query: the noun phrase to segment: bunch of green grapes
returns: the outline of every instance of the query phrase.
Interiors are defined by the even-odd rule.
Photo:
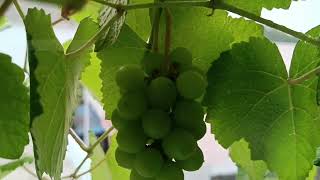
[[[116,77],[116,81],[121,93],[121,97],[118,103],[117,109],[112,113],[112,122],[114,127],[118,130],[117,139],[118,147],[115,154],[116,160],[120,166],[131,170],[130,180],[184,180],[183,170],[190,171],[198,170],[202,166],[204,159],[203,154],[197,143],[206,133],[206,126],[204,120],[204,111],[202,106],[197,100],[203,96],[206,86],[206,81],[201,71],[196,68],[192,65],[192,55],[186,48],[177,48],[171,52],[170,57],[171,63],[169,72],[161,73],[164,59],[153,54],[146,54],[143,63],[143,67],[136,65],[125,65],[118,70]]]

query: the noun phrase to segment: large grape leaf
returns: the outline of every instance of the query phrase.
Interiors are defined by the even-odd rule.
[[[234,6],[247,11],[260,15],[263,8],[269,9],[270,10],[274,8],[278,8],[287,9],[289,8],[292,1],[293,0],[249,0],[251,1],[245,0],[220,0],[223,2]]]
[[[172,46],[172,48],[179,47],[184,47],[188,49],[192,52],[194,58],[193,63],[198,66],[206,72],[212,61],[218,58],[221,52],[225,51],[231,48],[231,44],[236,42],[247,41],[251,36],[258,37],[263,36],[263,30],[261,26],[252,21],[248,21],[242,18],[236,19],[229,17],[227,11],[216,10],[212,16],[207,16],[212,12],[211,9],[190,7],[191,8],[184,8],[171,8],[171,12],[173,16]],[[160,40],[163,49],[165,29],[165,25],[164,14],[161,23]]]
[[[30,64],[37,64],[31,67],[31,73],[37,81],[38,84],[35,85],[31,81],[31,90],[34,85],[34,89],[31,93],[31,97],[37,98],[32,93],[38,92],[39,99],[33,101],[38,101],[43,109],[43,113],[34,117],[32,124],[31,131],[33,139],[36,164],[38,177],[41,177],[44,172],[48,174],[56,179],[60,179],[60,175],[62,170],[62,164],[65,154],[67,143],[67,137],[71,122],[72,114],[76,104],[76,93],[80,74],[83,68],[89,59],[89,51],[85,51],[76,57],[67,57],[64,53],[63,47],[56,38],[51,25],[51,20],[50,16],[45,14],[44,10],[38,10],[34,8],[29,10],[25,20],[26,29],[30,43],[28,45],[30,57]],[[98,29],[98,25],[89,19],[86,19],[81,22],[74,38],[66,52],[70,52],[82,46]]]
[[[101,70],[100,77],[102,80],[102,88],[104,108],[107,113],[107,116],[112,114],[111,113],[116,107],[118,101],[120,97],[120,93],[115,81],[115,77],[116,73],[120,67],[126,64],[139,64],[144,56],[145,48],[145,42],[134,32],[126,25],[121,30],[118,40],[110,47],[102,49],[97,55],[101,60]]]
[[[210,123],[212,123],[213,131],[221,145],[228,147],[234,142],[243,138],[249,143],[253,160],[264,160],[267,164],[269,169],[277,173],[281,179],[288,180],[296,180],[305,179],[312,167],[316,152],[316,148],[320,145],[320,128],[319,111],[316,101],[316,94],[317,78],[315,77],[302,83],[292,85],[287,82],[288,74],[280,54],[276,46],[265,39],[253,39],[248,43],[242,43],[234,45],[231,51],[223,53],[218,60],[213,63],[211,68],[207,75],[209,83],[207,90],[206,101],[209,105],[208,110],[208,118]],[[320,60],[317,52],[317,48],[304,42],[300,41],[296,46],[290,70],[290,78],[294,78],[316,67]],[[317,28],[308,33],[312,36],[320,35],[320,28]]]
[[[7,55],[0,53],[0,81],[2,85],[0,91],[0,143],[1,141],[0,150],[0,157],[11,159],[15,159],[19,158],[22,154],[24,150],[25,145],[27,145],[29,141],[29,137],[28,136],[30,119],[29,118],[29,101],[28,90],[23,84],[25,76],[23,70],[19,67],[11,62],[11,57]]]
[[[23,166],[23,165],[28,163],[29,164],[33,162],[33,158],[31,157],[24,157],[22,158],[17,160],[1,165],[0,166],[0,179],[2,179],[16,169],[21,166]]]
[[[266,176],[267,169],[268,171],[267,166],[264,161],[258,160],[260,161],[252,161],[251,158],[251,152],[246,141],[242,139],[242,140],[236,142],[231,146],[230,151],[230,156],[231,158],[237,165],[239,167],[245,172],[246,172],[249,178],[249,179],[256,180],[264,179],[265,174]]]

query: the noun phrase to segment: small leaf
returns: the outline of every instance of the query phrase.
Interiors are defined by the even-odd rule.
[[[27,163],[29,164],[33,162],[33,158],[31,157],[23,157],[23,158],[13,161],[3,165],[0,165],[0,179],[4,178],[6,176],[13,171],[19,167],[22,166]]]
[[[29,141],[29,137],[28,136],[30,119],[29,118],[29,101],[28,90],[23,83],[25,78],[23,70],[19,67],[11,62],[11,57],[7,55],[0,53],[0,80],[1,84],[0,95],[0,139],[1,145],[0,152],[0,157],[11,159],[15,159],[19,158],[22,154],[24,150],[25,145],[27,145]]]
[[[125,16],[123,15],[112,25],[110,27],[104,34],[104,35],[100,37],[100,38],[96,43],[95,51],[100,51],[102,48],[107,47],[111,45],[116,41],[118,37],[122,27],[125,21]],[[99,23],[100,27],[104,26],[106,24],[118,13],[116,9],[108,6],[104,6],[106,7],[102,9],[99,16]],[[127,4],[128,2],[128,0],[111,0],[110,3]]]
[[[106,160],[106,155],[103,150],[101,146],[99,144],[93,151],[91,158],[91,168],[92,168],[96,166],[98,167],[91,171],[91,176],[92,180],[112,180],[111,175],[112,177],[109,166]],[[93,144],[97,139],[94,133],[92,132],[90,132],[90,143]]]
[[[315,77],[300,84],[292,85],[287,82],[288,77],[294,78],[316,67],[320,60],[313,52],[316,47],[301,41],[297,44],[290,70],[290,77],[287,72],[281,56],[276,46],[265,39],[258,39],[252,38],[249,43],[242,43],[234,45],[231,50],[222,54],[219,59],[213,63],[211,68],[207,75],[209,83],[207,91],[206,100],[208,104],[208,121],[213,124],[213,132],[216,136],[220,144],[226,148],[234,142],[244,138],[249,144],[252,160],[264,160],[271,171],[276,172],[280,179],[287,180],[300,180],[305,179],[312,168],[313,162],[317,148],[320,144],[320,128],[319,109],[316,103],[316,94],[317,78]],[[319,33],[320,28],[316,28],[308,34]]]
[[[0,16],[0,31],[4,28],[6,27],[7,22],[7,18],[4,16]]]
[[[126,64],[139,64],[143,58],[145,51],[145,42],[134,32],[125,24],[122,29],[118,39],[113,45],[108,48],[102,49],[97,55],[101,60],[101,70],[100,77],[102,80],[102,88],[104,108],[107,114],[107,116],[111,115],[112,111],[116,108],[118,101],[120,97],[120,91],[115,81],[115,77],[116,73],[120,67]]]
[[[26,28],[29,42],[28,46],[30,55],[31,93],[32,102],[38,102],[31,105],[31,110],[38,109],[32,106],[42,107],[42,113],[34,113],[31,130],[34,146],[37,173],[40,179],[44,172],[56,179],[60,179],[60,175],[62,170],[62,165],[65,154],[67,143],[67,137],[71,122],[72,114],[77,102],[76,99],[76,93],[78,85],[78,80],[84,67],[88,63],[89,57],[89,51],[85,51],[78,57],[68,58],[64,53],[64,49],[55,36],[51,24],[51,20],[50,16],[45,14],[44,10],[38,10],[34,8],[29,10],[25,20]],[[75,36],[67,51],[69,52],[79,48],[98,30],[98,25],[87,18],[82,21],[79,26]],[[34,95],[36,92],[38,96]]]
[[[249,179],[255,180],[264,179],[264,177],[267,172],[267,165],[262,161],[261,160],[257,161],[253,161],[251,158],[251,152],[246,141],[242,139],[242,140],[235,142],[230,148],[230,156],[232,159],[237,165],[239,167],[245,172],[248,174]]]
[[[82,9],[73,15],[71,16],[71,20],[72,19],[79,23],[84,19],[88,17],[90,17],[93,21],[98,22],[98,20],[99,12],[102,7],[102,5],[93,1],[89,1]]]

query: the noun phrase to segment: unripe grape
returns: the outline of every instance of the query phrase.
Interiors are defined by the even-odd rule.
[[[176,99],[176,88],[174,83],[169,79],[165,77],[159,77],[155,79],[154,79],[150,84],[147,91],[148,95],[148,99],[152,107],[159,108],[166,110],[173,106],[174,103]]]
[[[164,138],[162,144],[163,149],[167,156],[176,160],[183,160],[188,158],[195,151],[196,145],[196,141],[192,134],[185,130],[181,129],[175,129]]]
[[[155,178],[150,178],[141,176],[139,173],[134,170],[132,170],[130,174],[130,180],[155,180]]]
[[[135,91],[143,88],[144,86],[144,80],[145,76],[144,73],[140,67],[136,65],[127,65],[120,67],[116,75],[116,82],[119,87],[121,90],[126,92],[129,91]]]
[[[149,75],[153,75],[155,72],[156,74],[160,73],[162,65],[163,65],[164,56],[160,54],[155,53],[147,52],[144,57],[142,61],[143,67],[144,67],[144,71]]]
[[[186,159],[181,161],[177,161],[177,164],[182,168],[187,171],[195,171],[201,168],[202,165],[204,161],[204,158],[202,150],[197,146],[196,150],[190,157]]]
[[[136,92],[132,93],[128,93],[122,96],[120,100],[119,99],[118,108],[120,117],[121,117],[126,120],[136,120],[140,118],[142,114],[146,111],[147,107],[147,102],[145,97],[144,94]]]
[[[138,153],[134,162],[134,168],[141,176],[146,177],[154,177],[159,173],[164,162],[163,158],[161,154],[157,149],[149,148],[139,153]]]
[[[115,158],[119,166],[124,167],[122,168],[132,169],[133,167],[133,163],[135,159],[135,154],[128,153],[123,151],[118,148],[117,148],[115,152]]]
[[[120,117],[118,109],[115,109],[112,113],[111,121],[113,126],[114,127],[119,130],[126,126],[130,126],[134,124],[132,123],[136,123],[136,121],[129,121],[124,119]]]
[[[146,136],[143,132],[143,128],[138,125],[134,125],[136,126],[129,126],[124,128],[119,131],[116,137],[118,145],[118,148],[123,151],[129,153],[136,153],[144,149],[147,141],[147,137]]]
[[[206,127],[206,123],[203,121],[201,121],[193,127],[192,128],[188,128],[188,131],[194,136],[196,140],[200,140],[206,133],[207,129]]]
[[[187,49],[182,47],[177,47],[179,48],[175,48],[170,54],[170,58],[173,64],[178,67],[178,69],[184,68],[188,67],[192,65],[192,56],[191,52]]]
[[[184,97],[188,99],[194,99],[198,98],[204,94],[206,86],[206,82],[203,76],[197,72],[193,71],[188,71],[181,73],[178,77],[176,83],[179,94]]]
[[[167,162],[169,163],[165,163],[161,169],[160,173],[159,174],[156,178],[156,180],[184,180],[184,174],[181,168],[174,163],[172,162]]]
[[[169,133],[171,126],[171,120],[167,113],[166,113],[163,111],[153,109],[155,110],[150,110],[146,112],[143,116],[142,121],[144,132],[150,137],[156,139],[160,139],[167,135]]]
[[[178,126],[181,127],[188,129],[191,129],[196,126],[201,122],[199,121],[203,121],[204,116],[204,112],[203,108],[199,102],[188,100],[183,100],[185,101],[181,101],[177,102],[174,110],[174,114],[175,120]]]

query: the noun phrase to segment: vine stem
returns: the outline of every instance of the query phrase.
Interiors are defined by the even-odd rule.
[[[176,7],[185,7],[192,6],[208,8],[213,9],[219,9],[228,11],[257,22],[278,30],[285,33],[314,45],[320,47],[320,40],[311,37],[305,34],[288,28],[282,25],[275,23],[270,20],[266,19],[254,14],[225,3],[216,0],[210,1],[168,1],[151,3],[131,4],[125,5],[112,3],[101,0],[91,0],[108,6],[113,8],[120,9],[125,11],[130,10],[148,8],[154,8],[159,7],[157,8]]]
[[[86,174],[90,173],[91,172],[100,166],[106,159],[105,157],[104,159],[100,160],[97,164],[88,170],[75,176],[74,178],[77,179]]]
[[[94,144],[90,146],[89,151],[89,152],[91,151],[104,140],[108,137],[112,130],[114,130],[114,127],[111,127],[101,135]]]
[[[170,67],[170,59],[169,55],[171,46],[172,26],[172,15],[170,9],[166,8],[165,9],[166,25],[165,42],[164,56],[165,56],[164,68],[164,72],[168,72]]]
[[[111,20],[100,28],[101,29],[83,45],[79,48],[71,52],[66,54],[66,56],[67,58],[76,57],[80,55],[84,50],[86,50],[92,46],[105,31],[119,19],[124,13],[124,11],[118,11],[118,12],[115,16],[111,18]]]
[[[17,0],[12,0],[13,3],[19,15],[24,22],[25,17],[24,13],[22,9]]]
[[[10,6],[12,2],[12,0],[5,0],[1,6],[0,9],[0,17],[4,15],[4,14]]]
[[[53,21],[51,25],[54,26],[60,23],[61,21],[62,23],[65,19],[62,17],[58,19],[54,21]]]
[[[317,67],[301,76],[295,79],[290,79],[289,78],[288,83],[293,85],[295,84],[298,84],[305,81],[306,80],[307,80],[320,73],[320,66]]]
[[[77,143],[83,151],[88,152],[89,150],[89,148],[87,146],[76,133],[71,127],[69,130],[69,133]]]
[[[152,29],[152,34],[150,38],[150,42],[153,44],[151,46],[153,51],[156,52],[160,51],[159,50],[159,35],[160,21],[162,10],[161,8],[159,8],[155,9],[155,10],[153,22]]]

